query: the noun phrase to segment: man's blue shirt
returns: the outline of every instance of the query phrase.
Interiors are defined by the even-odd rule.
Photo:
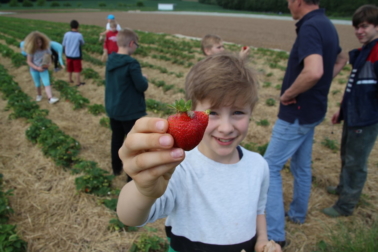
[[[284,105],[280,104],[278,117],[282,120],[292,123],[298,118],[300,124],[312,124],[322,119],[325,115],[327,108],[327,98],[329,90],[333,77],[333,70],[337,56],[341,51],[339,44],[339,40],[337,32],[334,26],[331,22],[325,15],[324,9],[318,9],[310,12],[300,19],[296,24],[297,37],[290,54],[287,68],[283,82],[281,91],[281,95],[291,86],[302,71],[304,67],[304,59],[310,55],[317,54],[322,56],[323,60],[324,73],[320,80],[310,89],[303,93],[299,94],[296,98],[296,104]]]

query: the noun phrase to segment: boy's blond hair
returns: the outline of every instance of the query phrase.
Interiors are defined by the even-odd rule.
[[[25,38],[24,43],[24,49],[27,54],[34,54],[37,50],[41,49],[42,50],[48,50],[46,49],[50,48],[50,40],[45,34],[38,31],[34,31],[30,33],[29,33],[27,37]],[[42,43],[42,47],[40,48],[38,47],[37,42],[38,39],[41,39]]]
[[[117,24],[115,20],[110,20],[109,25],[109,27],[113,30],[115,30],[117,28]]]
[[[207,34],[202,38],[201,45],[201,49],[204,55],[206,55],[205,50],[206,49],[210,49],[216,44],[218,44],[222,42],[222,40],[219,36],[211,34]]]
[[[195,109],[198,101],[209,100],[213,108],[218,108],[222,106],[230,106],[235,105],[242,106],[249,105],[252,112],[258,99],[258,83],[256,75],[252,68],[248,67],[246,61],[241,58],[237,55],[226,52],[222,52],[220,53],[209,56],[199,62],[191,69],[186,78],[185,84],[186,98],[192,100],[193,109]]]
[[[129,44],[131,41],[138,42],[139,38],[137,34],[132,30],[127,28],[125,28],[118,32],[117,37],[117,43],[118,47],[129,47]]]

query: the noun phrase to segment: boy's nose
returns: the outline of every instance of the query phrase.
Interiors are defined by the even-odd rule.
[[[219,131],[225,134],[227,134],[233,132],[234,128],[230,119],[228,118],[222,118],[219,125],[218,130]]]

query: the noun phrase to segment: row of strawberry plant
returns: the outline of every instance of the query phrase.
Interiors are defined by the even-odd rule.
[[[16,230],[16,225],[7,224],[9,219],[9,216],[15,212],[10,206],[8,197],[13,195],[11,190],[4,191],[3,184],[3,174],[0,174],[0,251],[17,251],[22,252],[27,251],[27,243],[18,236]]]
[[[12,49],[10,48],[6,45],[0,43],[0,51],[2,56],[5,57],[10,58],[12,62],[13,65],[17,67],[24,65],[26,65],[26,60],[24,56],[18,52],[16,52]]]
[[[102,45],[98,44],[98,40],[97,37],[93,37],[93,34],[84,31],[82,32],[87,42],[84,47],[83,58],[97,65],[104,65],[100,60],[94,60],[93,57],[86,53],[84,52],[101,54],[103,50]],[[67,31],[60,26],[56,27],[52,30],[51,27],[43,26],[45,27],[39,27],[38,30],[48,35],[52,40],[61,41],[64,33]],[[6,30],[10,28],[6,26],[0,26],[4,32],[8,34],[21,40],[25,37],[25,31],[23,28],[18,30],[14,28],[12,31]],[[168,52],[169,50],[164,50],[148,46],[150,47],[142,47],[134,53],[141,56],[145,57],[151,54],[151,50],[157,50],[160,52]],[[172,59],[162,57],[167,61],[168,59],[174,64],[182,65],[186,67],[192,66],[193,62],[186,62],[181,60],[177,58]],[[186,55],[177,51],[176,53],[171,53],[171,55],[181,55],[180,57],[184,59],[193,59],[195,55]],[[13,43],[16,47],[20,44],[13,39],[15,43]],[[163,55],[152,55],[155,57],[160,57]],[[140,42],[143,43],[143,41]]]
[[[93,194],[99,196],[115,197],[119,194],[119,190],[112,190],[111,183],[115,175],[110,175],[109,172],[98,167],[97,163],[80,159],[78,155],[81,147],[78,141],[62,132],[57,125],[50,120],[46,118],[48,111],[39,109],[39,105],[23,92],[19,86],[8,73],[4,67],[0,64],[0,91],[3,92],[3,98],[8,99],[7,110],[12,109],[13,113],[9,115],[10,119],[19,118],[26,118],[31,125],[26,131],[26,138],[32,142],[39,145],[46,156],[52,158],[56,165],[65,168],[72,168],[72,174],[80,173],[84,175],[75,178],[76,189],[81,192]],[[107,207],[114,210],[117,198],[104,198],[100,200]],[[116,217],[108,223],[113,226],[115,222],[117,225],[123,227]]]
[[[83,60],[98,66],[104,66],[104,63],[99,59],[90,55],[89,53],[102,53],[102,48],[92,44],[87,44],[83,48]],[[7,36],[2,35],[7,42],[7,40],[17,41],[11,44],[18,47],[20,42],[24,39],[26,31],[19,29],[11,30],[6,30],[10,28],[8,26],[2,27],[0,24],[0,32],[6,33]],[[163,67],[154,65],[149,63],[140,61],[142,67],[145,67],[158,70],[161,73],[170,75],[174,75],[179,78],[184,76],[183,72],[178,72],[178,73],[170,71]],[[47,35],[53,40],[61,41],[61,34],[56,34],[56,31],[52,32],[51,29],[44,28],[39,30]],[[142,54],[139,52],[143,51],[143,47],[136,51],[135,55]],[[18,39],[19,41],[15,40],[14,38]],[[186,64],[181,62],[180,64]],[[191,63],[186,63],[189,64]]]

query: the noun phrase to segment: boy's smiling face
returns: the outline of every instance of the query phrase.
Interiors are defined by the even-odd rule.
[[[239,156],[236,148],[245,137],[248,131],[249,120],[251,115],[251,109],[249,104],[234,106],[222,106],[219,108],[211,108],[211,103],[207,100],[200,102],[198,101],[195,110],[202,111],[209,109],[211,110],[209,117],[209,122],[201,142],[198,147],[200,152],[209,158],[217,162],[226,164],[237,163],[239,160]]]
[[[375,39],[378,38],[378,26],[374,26],[373,24],[369,24],[369,23],[365,21],[355,27],[355,34],[360,43],[361,43],[364,45],[368,44],[369,43]]]

